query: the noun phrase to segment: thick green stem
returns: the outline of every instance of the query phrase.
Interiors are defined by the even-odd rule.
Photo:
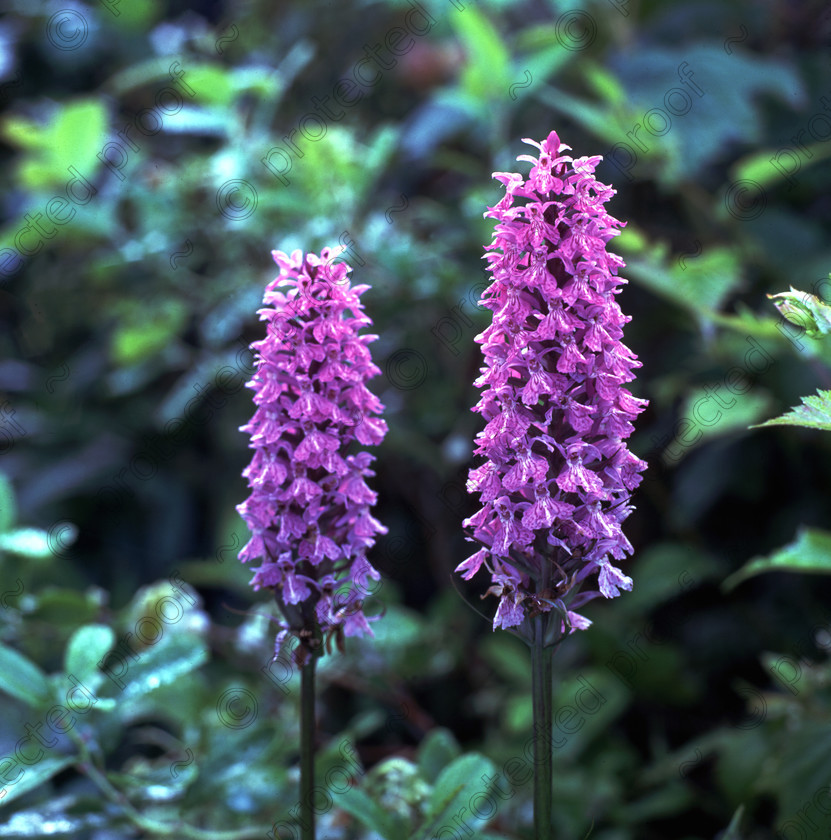
[[[314,772],[315,744],[315,670],[317,657],[315,650],[301,668],[300,746],[300,769],[301,773],[300,786],[301,840],[315,840],[314,789],[315,785]]]
[[[534,733],[534,761],[535,767],[534,790],[534,840],[552,840],[552,792],[553,770],[552,739],[552,655],[553,651],[544,647],[545,624],[547,616],[541,615],[535,620],[534,641],[532,648],[532,678]]]

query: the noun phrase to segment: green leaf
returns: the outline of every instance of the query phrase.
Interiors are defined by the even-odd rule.
[[[740,261],[734,249],[714,247],[695,258],[687,260],[682,266],[677,259],[669,262],[663,249],[654,252],[646,259],[632,260],[627,267],[629,272],[642,284],[664,297],[684,307],[699,313],[706,314],[719,309],[728,296],[740,283]]]
[[[98,662],[102,660],[115,643],[115,634],[111,627],[98,624],[91,624],[79,628],[70,639],[65,652],[64,665],[66,672],[87,685],[94,693],[105,677],[98,667]]]
[[[774,184],[783,180],[790,181],[794,173],[822,161],[831,155],[831,146],[825,141],[809,145],[804,147],[806,153],[798,155],[798,164],[796,169],[791,169],[791,160],[780,160],[782,150],[768,149],[759,152],[755,152],[742,158],[733,166],[730,173],[733,181],[750,180],[763,187]]]
[[[201,606],[201,600],[194,590],[179,578],[140,589],[133,601],[125,611],[123,625],[133,636],[119,643],[118,655],[109,657],[103,670],[120,705],[128,704],[131,713],[136,712],[146,695],[163,686],[170,685],[208,661],[207,636],[209,620]]]
[[[490,820],[477,817],[470,809],[470,800],[478,794],[487,794],[493,785],[484,781],[482,776],[495,776],[495,767],[490,760],[477,753],[470,753],[459,758],[443,770],[436,781],[428,806],[426,822],[412,837],[426,839],[434,837],[445,826],[455,829],[461,825],[473,830],[484,826]]]
[[[789,321],[805,329],[808,336],[812,338],[831,333],[831,307],[824,303],[816,296],[790,287],[790,291],[766,296],[773,301],[780,314]]]
[[[25,767],[9,768],[7,776],[13,773],[15,778],[22,771],[18,781],[10,786],[7,782],[4,788],[6,794],[0,801],[0,807],[6,805],[22,795],[38,787],[60,772],[75,763],[76,759],[72,756],[58,757],[44,757],[33,765]]]
[[[820,790],[827,790],[829,782],[828,757],[831,752],[831,727],[826,720],[806,721],[796,726],[795,731],[789,732],[777,753],[777,776],[775,787],[771,791],[777,798],[779,806],[777,824],[786,820],[801,820],[800,814],[811,801],[810,797]],[[817,816],[820,828],[806,835],[811,840],[828,837],[827,821]],[[820,813],[812,808],[812,814]]]
[[[536,93],[537,97],[547,106],[567,115],[589,131],[611,143],[617,142],[631,127],[631,119],[628,126],[622,114],[610,111],[608,106],[601,106],[571,94],[550,84],[543,84]]]
[[[16,503],[12,484],[4,474],[0,473],[0,534],[10,530],[16,519]]]
[[[38,124],[22,117],[8,116],[0,124],[0,132],[10,142],[24,148],[39,149],[42,145],[42,129]]]
[[[786,425],[801,426],[807,428],[825,430],[831,430],[831,390],[825,391],[819,390],[817,395],[801,398],[804,405],[795,407],[788,413],[755,425],[750,426],[750,428],[760,428],[769,426]]]
[[[37,665],[14,649],[0,643],[0,690],[24,702],[33,707],[41,706],[48,702],[50,695],[49,686],[46,676]]]
[[[116,363],[123,366],[135,364],[160,352],[174,342],[187,320],[189,314],[183,304],[177,301],[169,300],[152,307],[144,307],[132,305],[131,309],[125,311],[125,319],[115,332],[112,342],[112,354]]]
[[[749,424],[761,418],[770,409],[770,402],[766,392],[754,391],[736,395],[720,394],[718,384],[701,388],[694,388],[686,397],[679,425],[683,423],[683,431],[679,431],[664,453],[665,463],[676,463],[693,448],[709,440],[736,431],[746,432]]]
[[[425,738],[420,746],[418,753],[418,765],[422,775],[430,784],[434,783],[445,768],[461,754],[461,748],[450,730],[440,727],[431,731]]]
[[[722,590],[727,591],[734,588],[749,577],[766,572],[777,571],[798,572],[812,574],[831,574],[831,532],[808,528],[801,528],[795,541],[779,549],[767,557],[754,558],[739,570],[728,577],[722,584]]]
[[[468,95],[482,103],[502,98],[507,94],[509,86],[509,53],[498,32],[487,18],[472,6],[467,6],[462,13],[451,16],[451,22],[461,40],[466,56],[466,62],[461,75],[462,87]]]
[[[48,557],[52,554],[47,533],[39,529],[31,528],[24,528],[0,534],[0,550],[6,551],[30,558],[41,559]]]
[[[739,300],[735,304],[736,314],[711,313],[709,316],[714,324],[730,329],[740,334],[744,337],[751,336],[784,342],[789,341],[779,326],[780,322],[772,317],[758,315]]]
[[[234,91],[231,77],[226,69],[220,65],[202,64],[187,67],[187,82],[193,89],[198,100],[215,104],[228,105],[232,101]]]
[[[720,840],[741,840],[740,827],[744,812],[744,806],[740,805],[733,816],[729,825]]]
[[[107,126],[107,115],[103,103],[94,99],[83,99],[60,106],[53,115],[50,122],[42,126],[14,117],[3,122],[3,132],[8,139],[29,150],[20,165],[20,177],[25,186],[33,190],[46,189],[60,184],[64,185],[79,173],[87,179],[94,175],[100,165],[97,154],[104,144]],[[74,167],[75,172],[68,171],[70,166]]]
[[[587,62],[584,66],[584,72],[588,81],[600,97],[610,104],[623,106],[626,102],[627,95],[625,90],[616,77],[601,65],[594,62]]]
[[[688,111],[682,115],[673,114],[671,128],[664,137],[651,138],[642,130],[636,137],[648,148],[643,157],[656,153],[669,157],[667,173],[675,180],[683,178],[693,180],[733,142],[746,143],[749,148],[758,148],[766,136],[767,117],[763,101],[774,96],[789,107],[807,103],[804,80],[792,61],[751,53],[740,48],[728,53],[721,41],[701,41],[645,50],[621,51],[605,63],[627,91],[627,102],[634,117],[613,142],[627,142],[641,159],[641,147],[626,135],[637,124],[644,125],[647,111],[657,106],[664,108],[672,79],[678,89],[685,91]],[[675,94],[669,107],[681,101]],[[632,172],[638,173],[639,160]],[[730,84],[722,83],[729,77]]]
[[[358,820],[368,828],[388,840],[399,840],[403,836],[400,832],[400,827],[393,815],[386,812],[362,790],[358,788],[351,788],[337,797],[337,805]]]

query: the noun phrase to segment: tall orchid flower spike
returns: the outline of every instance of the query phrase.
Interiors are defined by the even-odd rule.
[[[255,589],[271,588],[284,616],[276,648],[294,634],[301,642],[294,653],[301,665],[321,640],[342,648],[343,636],[373,634],[362,606],[368,580],[381,577],[365,557],[377,535],[388,532],[369,512],[377,497],[366,483],[374,456],[365,451],[348,452],[351,444],[378,445],[385,436],[388,425],[378,417],[384,406],[365,386],[368,379],[380,373],[366,346],[378,337],[359,332],[373,321],[363,313],[360,297],[369,285],[350,286],[348,265],[334,261],[343,247],[312,254],[272,252],[280,274],[266,287],[260,319],[267,322],[267,337],[250,345],[256,352],[256,372],[249,383],[257,407],[251,421],[240,429],[251,435],[252,461],[244,471],[251,494],[237,509],[252,533],[239,558],[244,562],[262,559],[251,582]]]
[[[500,598],[493,628],[515,628],[528,640],[534,635],[528,619],[556,610],[561,620],[547,622],[546,645],[591,623],[575,610],[599,594],[611,599],[634,584],[616,565],[633,549],[620,528],[631,511],[630,496],[647,464],[632,454],[624,442],[633,430],[632,421],[647,405],[624,387],[641,363],[621,341],[623,325],[628,321],[614,298],[626,281],[616,275],[624,260],[606,250],[606,244],[623,224],[609,215],[603,206],[616,192],[594,179],[594,170],[601,157],[572,158],[554,131],[541,143],[526,139],[540,153],[517,158],[533,164],[527,179],[516,173],[493,173],[505,187],[505,196],[483,215],[496,219],[495,232],[485,255],[493,280],[480,302],[494,312],[491,325],[474,340],[481,344],[485,363],[475,384],[483,391],[475,409],[487,421],[474,452],[485,460],[469,472],[468,491],[478,494],[483,507],[463,523],[478,550],[455,569],[468,580],[485,567],[493,582],[488,592]]]

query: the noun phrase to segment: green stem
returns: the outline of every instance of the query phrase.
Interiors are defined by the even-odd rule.
[[[552,741],[552,651],[544,647],[545,624],[547,616],[539,615],[534,624],[534,643],[532,647],[532,675],[534,738],[534,761],[535,767],[534,790],[534,840],[552,840],[552,792],[553,770]]]
[[[300,784],[301,796],[300,800],[301,810],[301,840],[315,840],[314,786],[315,729],[315,672],[317,651],[313,651],[301,669],[300,747],[301,775]]]

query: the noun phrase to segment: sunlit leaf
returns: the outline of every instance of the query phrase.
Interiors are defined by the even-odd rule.
[[[470,95],[481,101],[501,99],[506,95],[511,81],[508,77],[509,61],[509,54],[498,32],[489,20],[473,6],[467,6],[462,13],[451,15],[451,22],[459,36],[466,54],[466,61],[461,79],[463,89]]]
[[[495,767],[490,760],[476,753],[469,753],[457,759],[443,770],[435,782],[433,793],[429,802],[425,824],[412,837],[431,838],[446,826],[453,826],[454,815],[458,823],[467,827],[468,832],[483,826],[489,820],[480,818],[466,810],[471,798],[479,794],[487,794],[492,785],[483,781],[483,776],[495,776]]]
[[[730,590],[748,578],[761,573],[777,571],[798,572],[812,574],[831,574],[831,532],[808,528],[803,528],[799,532],[795,541],[767,556],[755,558],[725,580],[722,585],[723,590]]]
[[[35,789],[63,770],[75,763],[76,759],[71,756],[57,757],[45,756],[34,764],[24,767],[9,768],[4,778],[10,775],[16,778],[20,772],[19,781],[11,785],[7,783],[4,787],[5,795],[0,801],[0,809],[24,794]],[[28,836],[25,834],[14,834],[15,837]],[[27,835],[42,837],[43,833],[35,835]]]
[[[815,295],[797,290],[790,286],[790,291],[767,296],[784,318],[805,330],[808,337],[824,336],[831,333],[831,307]]]
[[[47,703],[50,695],[48,682],[46,676],[37,665],[15,649],[0,643],[0,690],[34,707]]]
[[[819,390],[816,395],[801,398],[803,405],[792,408],[790,412],[780,416],[749,427],[751,428],[760,428],[769,426],[784,425],[800,426],[813,429],[831,430],[831,390],[825,391]]]
[[[444,769],[460,756],[461,748],[450,730],[441,727],[431,731],[425,738],[419,748],[418,757],[418,764],[422,774],[429,783],[434,783]]]
[[[0,534],[0,549],[23,556],[34,558],[46,558],[52,554],[47,533],[39,529],[31,528],[23,528]]]
[[[105,677],[98,668],[98,663],[108,652],[115,642],[115,633],[109,626],[92,624],[81,627],[70,638],[65,654],[64,665],[66,672],[87,685],[94,693]]]

